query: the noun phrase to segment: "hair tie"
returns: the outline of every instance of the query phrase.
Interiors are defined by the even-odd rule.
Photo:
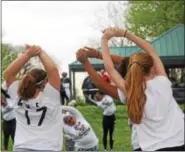
[[[142,67],[140,63],[136,61],[132,62],[129,66],[129,70],[133,64],[137,64],[141,67]]]
[[[39,85],[46,80],[47,80],[48,76],[46,76],[45,79],[42,80],[36,83],[36,85]]]

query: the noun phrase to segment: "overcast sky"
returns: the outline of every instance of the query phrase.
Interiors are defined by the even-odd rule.
[[[100,30],[95,29],[92,25],[96,22],[97,18],[94,15],[98,10],[106,8],[108,2],[104,1],[40,1],[2,1],[2,28],[3,34],[2,41],[5,43],[10,43],[14,45],[35,44],[39,45],[49,53],[52,57],[60,66],[63,71],[68,71],[68,64],[75,61],[75,53],[77,49],[87,44],[88,42],[88,38],[96,37],[98,39],[100,38],[101,34]]]

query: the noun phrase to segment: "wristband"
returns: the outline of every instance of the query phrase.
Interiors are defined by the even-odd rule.
[[[124,34],[124,36],[125,38],[128,30],[126,30]]]
[[[96,59],[97,58],[99,58],[99,51],[97,51]]]

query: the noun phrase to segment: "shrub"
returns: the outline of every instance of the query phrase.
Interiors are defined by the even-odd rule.
[[[83,100],[79,100],[76,102],[76,106],[87,106],[87,105]]]

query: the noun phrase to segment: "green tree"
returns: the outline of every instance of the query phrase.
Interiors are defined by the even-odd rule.
[[[127,8],[126,12],[124,16],[129,30],[143,38],[152,38],[158,36],[164,32],[168,30],[177,24],[181,23],[184,24],[184,0],[170,1],[153,1],[148,0],[144,1],[129,1],[127,4]]]
[[[21,54],[24,49],[24,47],[22,46],[13,46],[9,44],[2,44],[2,48],[1,55],[2,56],[1,60],[2,58],[1,71],[2,72],[7,68],[12,61],[16,59],[18,55],[22,55]],[[39,58],[38,57],[34,57],[30,59],[21,69],[18,73],[16,77],[18,78],[16,79],[20,79],[23,76],[31,69],[36,66],[36,67],[40,68],[44,68],[43,67],[41,63]],[[1,73],[2,77],[1,76],[1,80],[4,80],[3,75],[2,73]]]
[[[8,66],[17,56],[18,55],[18,51],[16,51],[14,47],[9,44],[2,44],[1,47],[1,76],[2,74],[1,80],[3,80],[3,77],[2,73]]]

